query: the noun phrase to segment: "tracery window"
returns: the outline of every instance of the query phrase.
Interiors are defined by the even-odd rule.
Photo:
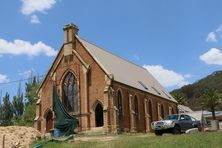
[[[68,112],[78,112],[78,87],[77,80],[73,73],[69,72],[68,72],[65,77],[62,85],[63,89],[63,101],[62,99],[63,104]]]

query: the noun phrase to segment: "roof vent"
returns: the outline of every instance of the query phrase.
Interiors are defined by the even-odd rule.
[[[144,87],[144,89],[148,90],[148,88],[143,82],[139,81],[137,82]]]
[[[161,93],[154,87],[151,88],[158,94],[161,95]]]

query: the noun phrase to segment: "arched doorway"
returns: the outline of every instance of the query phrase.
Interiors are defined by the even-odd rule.
[[[103,108],[101,104],[99,103],[98,103],[95,109],[95,117],[96,127],[100,127],[104,125],[103,116]]]
[[[48,131],[53,128],[53,115],[52,111],[48,111],[47,115],[46,116],[46,132],[50,132]]]

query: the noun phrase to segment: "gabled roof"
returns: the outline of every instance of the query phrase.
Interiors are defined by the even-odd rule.
[[[161,97],[174,102],[177,102],[161,85],[146,69],[142,67],[132,63],[103,49],[84,40],[79,38],[77,35],[76,37],[97,62],[101,67],[107,74],[112,74],[114,77],[114,81],[119,82],[124,84],[135,88]]]

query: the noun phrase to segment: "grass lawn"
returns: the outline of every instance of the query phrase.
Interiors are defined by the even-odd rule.
[[[212,132],[210,133],[204,133],[192,134],[186,135],[188,134],[176,135],[170,135],[156,136],[149,134],[127,134],[117,135],[113,140],[107,141],[92,141],[82,142],[62,143],[49,143],[46,145],[44,145],[44,148],[86,148],[90,147],[95,148],[136,148],[140,147],[149,148],[221,148],[222,146],[222,132]]]

